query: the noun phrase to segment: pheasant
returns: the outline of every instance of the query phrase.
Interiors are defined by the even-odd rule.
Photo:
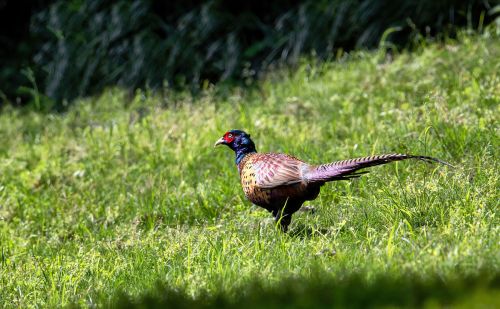
[[[316,199],[320,191],[321,186],[330,181],[345,180],[359,177],[369,172],[358,170],[369,167],[407,159],[415,159],[427,162],[435,162],[451,166],[450,164],[435,158],[426,156],[402,154],[389,154],[370,156],[318,165],[309,164],[290,155],[278,153],[257,153],[254,142],[250,139],[250,135],[240,130],[229,130],[213,146],[226,145],[234,151],[236,156],[236,163],[240,176],[240,181],[246,197],[254,204],[264,208],[270,212],[285,233],[291,221],[292,215],[307,201]]]

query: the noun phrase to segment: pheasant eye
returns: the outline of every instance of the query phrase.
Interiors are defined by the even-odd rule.
[[[231,138],[234,136],[232,134],[227,134],[229,135],[226,137]]]

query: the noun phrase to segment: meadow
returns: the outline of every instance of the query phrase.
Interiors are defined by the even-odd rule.
[[[34,108],[3,107],[0,116],[0,301],[4,307],[115,306],[177,306],[181,307],[278,306],[435,306],[492,307],[500,305],[499,260],[500,256],[499,193],[500,38],[494,29],[479,35],[462,33],[457,40],[448,39],[440,43],[424,43],[414,52],[357,51],[326,63],[304,58],[295,69],[275,69],[252,88],[209,86],[198,96],[166,89],[160,92],[108,89],[100,95],[78,100],[62,113],[37,112]],[[278,231],[266,211],[250,204],[242,193],[232,151],[212,146],[223,133],[235,127],[250,132],[259,152],[286,152],[307,161],[318,163],[392,152],[434,156],[453,164],[456,168],[413,161],[405,161],[371,169],[371,173],[355,180],[325,184],[317,200],[306,203],[317,211],[296,214],[287,235]]]

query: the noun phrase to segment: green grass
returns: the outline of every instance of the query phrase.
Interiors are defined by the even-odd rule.
[[[275,299],[294,300],[303,306],[345,304],[358,296],[360,306],[380,294],[378,305],[433,306],[442,304],[498,306],[500,229],[498,213],[499,189],[500,37],[491,35],[462,36],[458,42],[430,45],[418,52],[399,54],[391,60],[378,53],[357,52],[338,62],[320,64],[305,60],[294,72],[274,71],[253,90],[210,88],[199,98],[167,92],[162,96],[139,91],[131,97],[121,90],[110,90],[97,97],[81,100],[63,114],[45,114],[6,107],[0,116],[0,302],[8,307],[79,305],[122,305],[129,301],[147,304],[187,304],[209,298],[213,304],[280,304]],[[285,152],[316,163],[389,152],[399,152],[435,156],[456,165],[456,169],[417,162],[402,162],[371,169],[371,173],[358,180],[325,184],[318,199],[307,204],[316,207],[316,214],[297,213],[286,236],[275,229],[268,213],[244,200],[232,152],[212,145],[224,132],[234,127],[250,131],[259,151]]]

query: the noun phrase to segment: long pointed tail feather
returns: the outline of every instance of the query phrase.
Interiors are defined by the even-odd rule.
[[[337,180],[342,180],[360,177],[363,174],[367,173],[367,171],[357,172],[358,170],[369,167],[379,165],[386,164],[391,162],[409,159],[415,159],[430,163],[438,163],[453,167],[452,165],[439,159],[427,156],[400,154],[386,154],[384,155],[380,155],[358,158],[334,162],[317,166],[310,171],[306,176],[307,181],[312,182],[323,182]]]

